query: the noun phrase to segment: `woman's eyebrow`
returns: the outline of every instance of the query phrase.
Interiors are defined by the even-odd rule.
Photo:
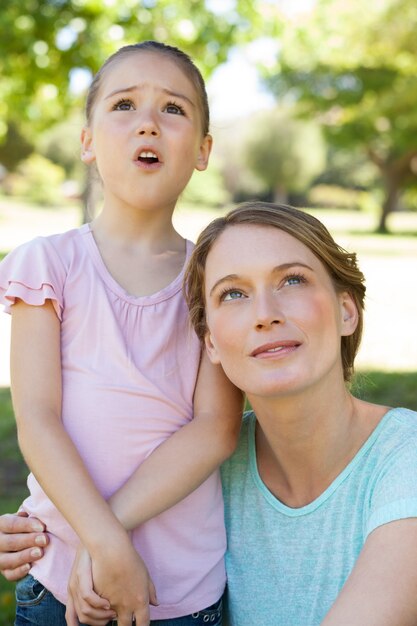
[[[230,274],[223,277],[216,281],[216,282],[211,289],[209,295],[211,296],[217,287],[224,282],[239,280],[239,276],[236,274]]]
[[[276,273],[281,272],[293,267],[303,267],[311,271],[314,271],[312,267],[305,263],[298,261],[293,261],[278,265],[273,268],[271,273]],[[240,280],[242,278],[236,274],[229,274],[217,280],[211,289],[209,295],[211,296],[217,287],[224,282]]]

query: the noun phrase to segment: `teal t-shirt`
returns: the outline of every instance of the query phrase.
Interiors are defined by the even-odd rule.
[[[261,480],[257,468],[255,449],[255,417],[253,413],[245,415],[240,442],[237,451],[222,467],[222,473],[228,546],[226,558],[230,626],[318,626],[334,602],[351,571],[367,537],[376,527],[394,520],[417,516],[417,413],[406,409],[390,409],[347,467],[316,500],[301,508],[289,508],[272,495]]]

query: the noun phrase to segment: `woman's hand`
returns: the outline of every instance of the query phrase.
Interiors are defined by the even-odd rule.
[[[10,581],[16,581],[26,576],[33,562],[40,559],[43,555],[43,549],[48,543],[48,535],[45,531],[45,527],[40,521],[35,518],[29,518],[26,513],[22,511],[16,514],[5,514],[0,517],[0,571],[5,578]]]
[[[118,626],[131,626],[133,616],[136,621],[136,626],[149,626],[149,603],[157,604],[155,590],[144,563],[134,549],[126,534],[126,540],[110,546],[104,546],[99,555],[91,559],[86,550],[81,547],[78,551],[71,575],[69,586],[69,599],[66,616],[68,626],[78,626],[77,617],[81,622],[97,626],[105,626],[109,621],[117,616]]]

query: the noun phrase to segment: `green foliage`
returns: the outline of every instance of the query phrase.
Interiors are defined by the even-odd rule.
[[[382,0],[364,5],[360,0],[349,0],[348,4],[336,0],[319,0],[309,19],[289,23],[284,35],[277,65],[269,74],[267,80],[270,87],[279,98],[296,100],[302,104],[302,112],[310,119],[313,114],[321,121],[330,142],[338,149],[359,149],[377,166],[386,194],[380,226],[384,228],[387,214],[396,208],[399,191],[416,182],[417,132],[417,41],[416,37],[417,17],[414,0]]]
[[[223,206],[229,202],[230,198],[225,186],[223,178],[220,170],[219,163],[212,159],[208,168],[203,174],[198,171],[194,173],[182,196],[183,200],[188,203],[193,204],[211,207],[218,207]]]
[[[354,395],[368,401],[373,402],[392,407],[406,407],[411,409],[417,411],[417,397],[416,393],[417,385],[417,373],[413,372],[392,372],[370,371],[363,371],[356,374],[353,384],[352,391]]]
[[[24,197],[35,203],[43,205],[54,205],[62,196],[61,187],[65,178],[65,173],[63,169],[42,156],[37,154],[33,154],[25,161],[20,164],[16,173],[12,177],[10,190],[12,194]]]
[[[265,112],[253,119],[244,149],[244,157],[249,168],[264,185],[270,191],[285,198],[289,192],[304,192],[315,177],[321,173],[325,166],[325,149],[320,130],[316,124],[295,119],[288,111],[280,109]]]
[[[16,123],[11,121],[8,126],[2,143],[0,143],[0,162],[7,170],[12,171],[15,169],[19,162],[28,157],[33,151],[34,147],[21,133]]]
[[[32,130],[45,128],[63,119],[63,115],[78,102],[79,95],[69,88],[76,67],[95,73],[106,58],[122,45],[148,39],[155,39],[178,46],[194,57],[206,77],[224,60],[231,45],[261,34],[267,35],[275,33],[273,20],[265,23],[262,9],[268,2],[260,0],[248,4],[246,0],[238,0],[230,10],[213,11],[209,3],[202,0],[191,0],[187,2],[174,2],[170,0],[81,0],[2,0],[0,19],[0,117],[1,122],[0,137],[6,132],[7,123],[11,120],[18,120]]]
[[[80,158],[80,135],[83,122],[81,115],[73,116],[69,119],[53,126],[44,132],[37,138],[36,147],[38,152],[44,157],[53,163],[60,166],[64,169],[67,178],[75,178],[79,180],[85,176],[85,169]]]

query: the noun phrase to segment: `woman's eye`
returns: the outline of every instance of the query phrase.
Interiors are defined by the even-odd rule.
[[[285,278],[285,285],[298,285],[306,282],[306,279],[301,275],[292,275]]]
[[[231,300],[240,299],[244,297],[244,295],[241,291],[237,290],[228,290],[221,295],[221,300],[224,301],[229,301]]]
[[[119,101],[114,105],[113,110],[127,111],[135,109],[134,108],[132,101],[124,99]]]
[[[172,103],[170,103],[166,105],[165,110],[167,113],[179,115],[184,115],[184,109],[180,106],[176,104]]]

